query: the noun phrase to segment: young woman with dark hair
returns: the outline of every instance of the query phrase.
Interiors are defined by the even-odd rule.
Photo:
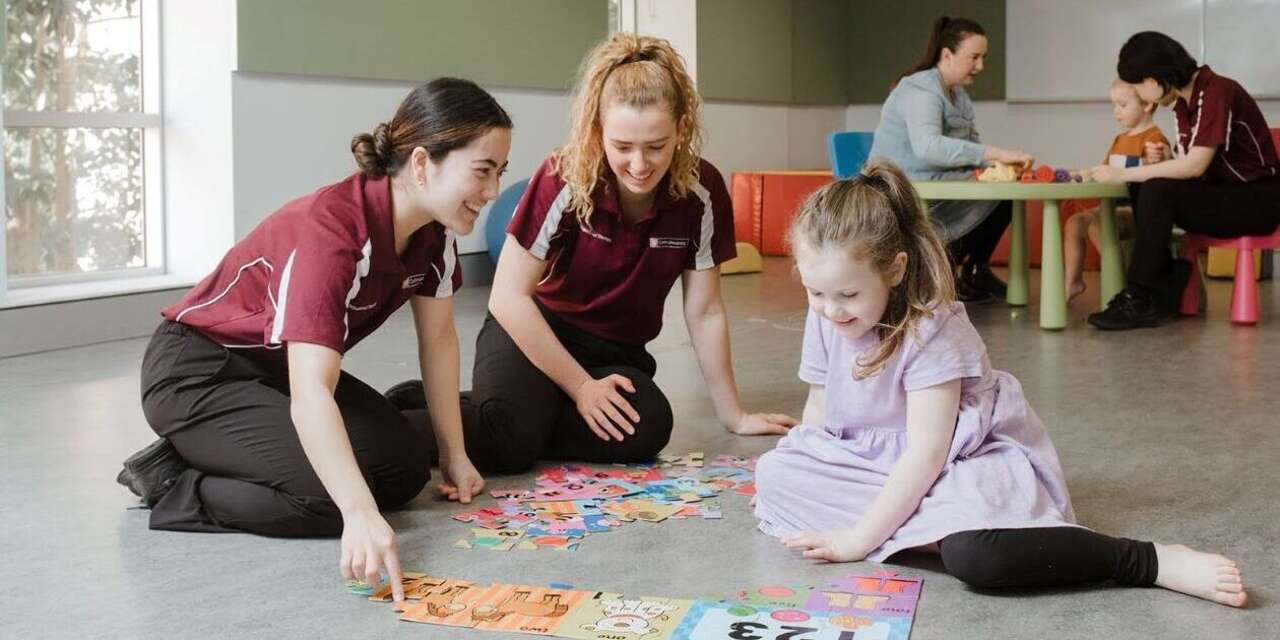
[[[455,237],[471,231],[481,208],[495,197],[510,147],[512,121],[491,95],[470,81],[442,77],[417,88],[404,99],[391,122],[354,137],[350,147],[360,170],[346,179],[283,205],[234,246],[212,273],[169,309],[145,352],[141,375],[143,411],[160,440],[127,460],[118,479],[150,505],[152,529],[213,532],[238,531],[274,536],[341,536],[342,574],[375,582],[384,568],[398,600],[402,597],[394,532],[379,512],[405,504],[423,489],[434,461],[429,435],[417,431],[381,393],[340,369],[343,355],[409,301],[417,328],[420,365],[430,399],[445,495],[466,502],[483,488],[483,481],[465,452],[458,399],[459,353],[451,296],[461,283]]]
[[[1135,244],[1124,290],[1111,300],[1105,310],[1091,315],[1088,322],[1099,329],[1120,330],[1154,326],[1174,314],[1191,267],[1186,261],[1171,259],[1168,247],[1173,226],[1216,237],[1271,234],[1280,224],[1280,161],[1266,121],[1253,97],[1237,82],[1196,63],[1180,44],[1162,33],[1150,31],[1135,34],[1121,48],[1117,68],[1120,79],[1133,85],[1141,99],[1173,107],[1178,127],[1177,154],[1165,145],[1147,145],[1148,161],[1168,160],[1129,168],[1097,166],[1091,172],[1098,181],[1128,182],[1136,221]]]

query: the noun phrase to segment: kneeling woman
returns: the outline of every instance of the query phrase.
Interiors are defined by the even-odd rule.
[[[495,197],[509,152],[511,120],[494,98],[470,81],[444,78],[417,88],[403,101],[391,122],[352,139],[352,150],[361,171],[281,207],[228,252],[214,272],[167,310],[144,355],[141,377],[143,413],[161,440],[127,460],[119,479],[152,506],[152,529],[213,532],[240,531],[276,536],[342,536],[343,573],[376,578],[380,568],[399,574],[393,532],[379,512],[415,498],[429,479],[431,439],[413,428],[379,392],[340,369],[343,354],[381,325],[399,307],[410,301],[417,327],[421,368],[430,395],[445,494],[466,501],[484,485],[464,450],[458,396],[459,353],[451,296],[460,284],[455,235],[470,233],[481,207]]]
[[[643,346],[660,334],[665,300],[678,279],[682,285],[685,322],[719,421],[730,432],[742,434],[784,434],[795,420],[780,414],[751,414],[742,410],[731,366],[727,314],[719,292],[719,264],[735,256],[731,202],[719,171],[700,157],[699,97],[681,59],[665,40],[620,33],[598,46],[586,60],[575,96],[569,140],[538,168],[513,216],[494,278],[487,318],[478,336],[472,390],[461,401],[468,449],[481,470],[511,473],[525,471],[539,458],[619,463],[652,459],[667,443],[673,427],[672,407],[653,379],[657,363]],[[414,420],[430,402],[416,380],[389,389],[388,396]]]

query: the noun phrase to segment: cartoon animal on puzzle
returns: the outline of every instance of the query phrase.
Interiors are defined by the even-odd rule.
[[[544,594],[539,602],[528,602],[532,592],[527,590],[516,590],[496,606],[492,605],[478,605],[472,611],[472,619],[478,622],[497,622],[509,615],[514,614],[532,617],[556,617],[563,616],[569,610],[569,606],[560,603],[561,594],[555,593]]]
[[[430,587],[423,591],[421,601],[426,608],[429,615],[441,618],[446,618],[465,609],[468,605],[454,601],[467,592],[470,586],[461,584],[454,584],[441,589],[436,586]]]
[[[611,599],[601,601],[600,604],[605,615],[593,624],[581,625],[582,630],[593,632],[631,633],[640,636],[656,633],[660,631],[653,623],[669,620],[668,613],[680,609],[679,605],[666,602],[643,600],[625,600]]]

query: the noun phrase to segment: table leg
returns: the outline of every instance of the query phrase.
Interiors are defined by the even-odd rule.
[[[1025,306],[1028,302],[1029,263],[1027,253],[1027,243],[1025,213],[1025,201],[1015,199],[1012,203],[1011,238],[1009,257],[1009,272],[1007,286],[1007,304],[1014,306]]]
[[[1045,329],[1060,329],[1066,327],[1066,292],[1065,288],[1062,235],[1058,200],[1045,200],[1043,204],[1043,223],[1040,304],[1040,326]]]
[[[1101,297],[1100,304],[1101,308],[1105,308],[1108,302],[1124,288],[1124,279],[1122,259],[1115,222],[1114,201],[1109,198],[1103,198],[1100,205],[1101,241],[1100,253],[1101,257],[1101,271],[1100,275]]]

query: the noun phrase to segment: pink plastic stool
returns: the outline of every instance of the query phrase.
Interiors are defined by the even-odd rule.
[[[1248,236],[1224,239],[1189,233],[1183,238],[1181,255],[1192,263],[1192,272],[1182,296],[1181,315],[1194,316],[1199,312],[1200,271],[1198,258],[1202,247],[1217,247],[1237,250],[1237,255],[1231,302],[1231,322],[1238,324],[1256,324],[1259,318],[1258,287],[1254,271],[1253,250],[1280,248],[1280,229],[1268,236]]]

